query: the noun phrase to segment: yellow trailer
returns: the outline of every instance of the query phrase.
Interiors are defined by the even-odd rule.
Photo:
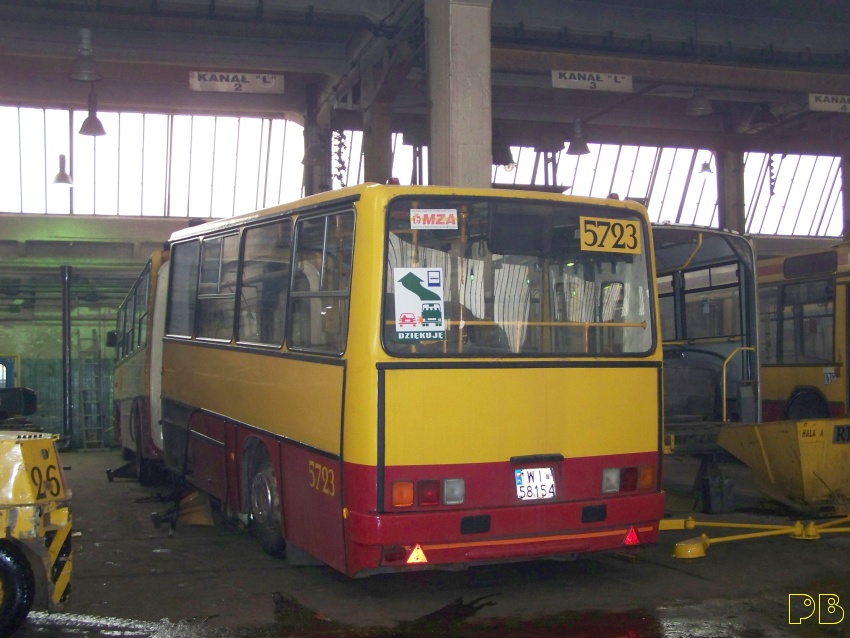
[[[751,468],[757,486],[763,494],[808,515],[850,515],[850,418],[834,418],[767,422],[755,424],[724,424],[718,435],[718,444]]]
[[[26,618],[32,608],[59,612],[67,596],[72,564],[71,535],[70,488],[66,482],[56,446],[57,435],[45,433],[16,431],[0,431],[0,528],[3,534],[0,540],[0,635],[10,635]]]

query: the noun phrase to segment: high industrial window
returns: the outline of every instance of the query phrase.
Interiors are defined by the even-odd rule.
[[[0,212],[50,214],[198,217],[228,217],[295,199],[302,195],[303,169],[303,127],[283,119],[99,112],[107,134],[95,137],[77,134],[86,112],[28,108],[0,107],[0,129],[6,142],[0,158],[0,170],[6,179],[0,193]],[[60,155],[66,156],[66,169],[74,182],[71,190],[52,184],[59,169]]]
[[[296,199],[303,194],[303,127],[283,119],[99,112],[108,134],[95,138],[77,134],[86,112],[0,106],[0,131],[7,142],[0,160],[0,170],[6,179],[0,193],[0,212],[19,213],[196,217],[227,217]],[[492,181],[497,184],[558,188],[575,195],[606,197],[612,193],[646,203],[652,221],[718,227],[717,168],[710,150],[588,144],[590,153],[578,156],[512,146],[513,164],[493,166]],[[839,157],[745,153],[745,224],[748,233],[838,237],[843,233],[842,183]],[[361,132],[338,131],[333,134],[330,170],[333,188],[360,183],[365,179]],[[428,148],[400,134],[392,135],[393,175],[403,184],[428,184]],[[75,186],[69,190],[52,185],[63,154]]]

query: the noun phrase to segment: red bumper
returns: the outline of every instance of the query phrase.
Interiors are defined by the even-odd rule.
[[[346,522],[346,544],[349,574],[354,575],[361,571],[382,568],[407,568],[424,564],[443,565],[523,559],[619,549],[625,546],[627,536],[632,534],[630,545],[651,544],[657,542],[659,520],[663,517],[664,507],[663,491],[593,502],[565,502],[493,509],[377,514],[349,512]],[[595,522],[582,522],[591,517]]]

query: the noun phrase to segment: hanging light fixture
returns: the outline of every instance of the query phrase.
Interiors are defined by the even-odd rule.
[[[73,187],[73,182],[71,177],[66,170],[66,156],[63,154],[59,154],[59,171],[56,175],[53,181],[53,184],[62,186]]]
[[[708,175],[713,174],[710,164],[710,157],[709,160],[705,161],[702,165],[699,171],[699,174],[704,176]]]
[[[492,152],[493,158],[492,163],[503,167],[503,169],[509,172],[514,170],[516,165],[510,145],[500,142],[493,142]]]
[[[713,106],[701,89],[696,89],[688,103],[685,110],[685,114],[689,116],[703,116],[713,114]]]
[[[763,104],[755,108],[749,123],[749,128],[758,131],[762,131],[773,126],[778,123],[778,119],[772,112],[768,104]]]
[[[88,116],[84,121],[79,131],[80,134],[90,136],[101,136],[105,134],[105,130],[97,115],[97,98],[92,86],[88,99]]]
[[[102,76],[99,71],[97,64],[92,54],[91,41],[91,30],[87,28],[80,29],[81,43],[78,54],[73,63],[69,77],[74,80],[91,82],[101,80]]]
[[[590,152],[589,148],[583,137],[582,128],[580,120],[576,120],[573,129],[573,135],[566,152],[567,155],[584,155]]]

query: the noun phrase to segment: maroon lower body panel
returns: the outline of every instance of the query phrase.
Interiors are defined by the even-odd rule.
[[[406,569],[440,565],[480,563],[541,558],[561,555],[612,550],[658,542],[658,522],[664,515],[664,493],[657,488],[610,495],[601,495],[596,473],[576,473],[575,468],[608,467],[614,462],[649,460],[657,462],[656,454],[573,460],[567,459],[557,468],[558,496],[553,500],[522,501],[517,498],[511,463],[498,463],[450,467],[385,468],[385,484],[390,482],[389,476],[410,474],[414,481],[419,476],[429,475],[444,478],[463,475],[467,483],[467,500],[459,506],[413,507],[406,511],[368,501],[368,494],[376,494],[366,486],[378,483],[374,468],[346,464],[346,502],[345,537],[348,574],[353,575],[379,569]],[[486,499],[476,496],[476,484],[487,484]],[[576,481],[563,480],[572,475]],[[592,487],[593,497],[587,493]]]
[[[762,402],[762,420],[766,422],[786,420],[785,414],[787,405],[787,401],[779,400],[766,400]],[[845,414],[844,404],[840,402],[829,402],[829,409],[831,418],[843,418]]]

